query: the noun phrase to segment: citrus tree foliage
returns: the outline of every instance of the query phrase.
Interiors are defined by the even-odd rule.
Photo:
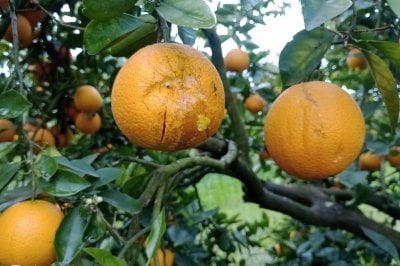
[[[263,120],[269,104],[288,86],[307,80],[326,80],[346,88],[361,106],[367,125],[367,137],[363,151],[370,151],[383,157],[397,154],[391,147],[400,146],[398,123],[399,108],[398,85],[400,66],[400,51],[398,26],[400,7],[397,1],[379,0],[301,1],[305,27],[281,50],[278,67],[265,60],[268,53],[255,44],[250,33],[265,23],[265,17],[282,15],[291,1],[278,6],[272,0],[242,0],[232,4],[219,3],[215,11],[203,0],[118,1],[100,0],[46,0],[36,1],[12,0],[8,9],[1,6],[0,34],[4,35],[8,26],[17,27],[17,15],[35,11],[42,11],[42,18],[33,25],[33,43],[28,49],[19,49],[18,40],[0,42],[0,118],[9,119],[17,126],[14,140],[0,143],[0,211],[22,200],[37,198],[57,202],[66,214],[54,239],[58,265],[147,265],[160,247],[173,251],[176,265],[355,265],[396,265],[400,248],[399,169],[383,160],[377,171],[361,170],[357,162],[343,172],[324,181],[306,182],[290,177],[265,156],[263,137]],[[110,95],[114,77],[127,58],[142,47],[155,42],[177,42],[195,46],[207,54],[219,71],[225,87],[227,114],[217,134],[198,148],[176,152],[163,152],[141,148],[127,141],[116,126],[111,113]],[[101,128],[94,134],[83,134],[75,124],[71,102],[77,86],[89,84],[98,88],[104,100],[100,110]],[[221,45],[230,40],[249,53],[251,61],[249,68],[240,74],[224,70]],[[51,128],[57,125],[64,134],[69,130],[75,135],[66,146],[56,137],[56,146],[45,146],[40,149],[29,139],[28,126]],[[359,49],[368,62],[368,69],[350,69],[346,64],[347,52],[352,48]],[[245,108],[244,100],[253,93],[261,95],[268,105],[263,112],[251,113]],[[265,36],[265,42],[274,42],[274,36]]]

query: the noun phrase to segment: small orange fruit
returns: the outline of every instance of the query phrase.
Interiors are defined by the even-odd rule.
[[[74,121],[79,112],[79,110],[77,109],[73,100],[67,100],[67,102],[65,106],[65,113],[68,118],[69,119],[73,121]]]
[[[243,51],[239,48],[234,48],[228,52],[224,58],[224,63],[226,70],[232,71],[235,72],[241,72],[245,70],[249,67],[250,61],[250,60],[249,56],[247,52]]]
[[[368,61],[360,50],[355,48],[352,48],[348,53],[346,60],[347,66],[351,69],[357,69],[357,68],[361,70],[366,69],[368,65]]]
[[[33,39],[32,27],[31,27],[30,23],[25,16],[21,15],[17,15],[17,27],[19,39],[19,47],[21,48],[25,48],[29,47],[32,43]],[[12,42],[13,38],[12,37],[12,31],[11,22],[8,26],[4,35],[4,39],[8,41],[8,42]]]
[[[363,116],[359,107],[355,101],[350,95],[335,84],[319,81],[312,81],[294,85],[282,92],[274,102],[266,116],[264,126],[264,137],[267,149],[274,161],[285,171],[290,175],[306,180],[323,179],[341,172],[351,164],[359,154],[363,145],[365,137],[365,124]]]
[[[103,100],[101,95],[98,90],[94,87],[89,85],[82,85],[77,88],[73,97],[75,106],[78,110],[83,112],[92,113],[96,112],[101,108]]]
[[[37,129],[32,131],[28,131],[28,137],[36,143],[33,148],[33,153],[38,154],[43,147],[48,146],[54,146],[55,144],[55,139],[52,133],[48,129],[44,128],[39,128]]]
[[[6,142],[13,141],[16,133],[16,128],[14,124],[10,120],[6,119],[0,119],[0,142]]]
[[[245,106],[247,110],[254,114],[256,114],[263,111],[266,106],[266,102],[263,97],[262,97],[258,94],[251,94],[245,101]]]
[[[400,148],[398,145],[397,147],[393,147],[390,151],[386,158],[389,163],[392,167],[399,168],[400,166]]]
[[[167,249],[163,249],[159,248],[158,250],[157,248],[157,259],[158,263],[157,265],[164,266],[173,266],[174,262],[174,254],[171,250]],[[155,259],[152,259],[149,265],[152,266],[156,265],[155,262]]]
[[[102,122],[100,117],[98,113],[91,113],[79,112],[75,119],[75,125],[78,130],[85,134],[95,134],[101,127]]]
[[[56,232],[63,218],[63,213],[57,205],[43,200],[36,200],[32,201],[24,201],[13,205],[4,211],[0,216],[0,244],[0,265],[49,265],[56,261],[54,246],[54,240]]]
[[[69,145],[72,141],[74,136],[72,131],[70,128],[66,127],[62,127],[59,125],[53,126],[50,130],[54,136],[56,141],[56,146],[59,147],[65,147]]]
[[[383,158],[381,155],[370,153],[372,152],[364,152],[366,153],[362,153],[359,158],[359,165],[361,170],[372,171],[376,171],[380,169],[381,167],[381,162]]]
[[[280,243],[276,243],[274,246],[274,250],[277,256],[280,257],[283,255],[282,250],[281,244]]]
[[[43,10],[39,9],[37,10],[27,10],[22,13],[27,19],[30,23],[32,28],[35,28],[38,23],[43,21],[45,19],[46,15],[46,14]]]
[[[216,69],[206,56],[190,46],[173,43],[158,43],[144,47],[131,56],[118,73],[114,82],[111,97],[112,112],[117,125],[124,135],[132,142],[142,147],[167,151],[172,151],[196,147],[204,142],[209,137],[215,134],[219,127],[224,116],[224,93],[222,81]]]

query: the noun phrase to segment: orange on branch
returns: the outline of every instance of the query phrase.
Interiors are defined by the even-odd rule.
[[[33,39],[32,27],[31,27],[30,23],[25,16],[21,15],[17,15],[17,25],[18,35],[19,47],[21,48],[25,48],[29,47],[32,43]],[[13,39],[11,23],[8,26],[4,35],[4,39],[12,43]]]
[[[372,171],[376,171],[380,169],[381,168],[381,164],[383,157],[383,156],[369,152],[364,152],[366,153],[362,153],[359,157],[359,165],[361,170]]]
[[[0,142],[6,142],[13,141],[16,133],[16,127],[14,124],[14,123],[7,119],[0,119]]]
[[[258,94],[251,94],[245,101],[245,106],[247,110],[254,114],[256,114],[263,111],[264,110],[266,106],[266,102],[263,97],[262,97]]]
[[[57,205],[43,200],[33,200],[20,202],[6,209],[0,216],[0,246],[0,265],[31,265],[46,266],[51,264],[56,261],[54,246],[54,240],[56,232],[63,218],[63,213]]]
[[[56,125],[50,129],[51,133],[54,135],[56,142],[56,146],[59,147],[65,147],[69,145],[72,141],[74,136],[72,131],[70,128],[66,127],[62,128],[60,125]]]
[[[386,157],[387,160],[392,167],[399,168],[400,166],[400,147],[398,146],[396,147],[391,148],[390,152]]]
[[[367,68],[368,64],[368,61],[360,50],[355,48],[352,48],[348,53],[346,60],[347,66],[351,69],[358,69],[362,70]]]
[[[101,127],[102,123],[100,115],[97,113],[91,113],[79,112],[75,119],[75,125],[77,129],[81,132],[85,134],[95,134]]]
[[[172,151],[196,147],[201,144],[209,137],[215,134],[219,127],[224,116],[224,93],[222,81],[216,69],[206,56],[190,46],[170,43],[157,43],[143,48],[131,56],[117,75],[112,89],[111,100],[112,111],[116,124],[125,136],[134,143],[142,147],[167,151]]]
[[[228,52],[224,58],[224,65],[226,69],[227,70],[235,72],[241,72],[245,70],[249,67],[250,62],[250,58],[247,52],[243,51],[239,48],[234,48]]]
[[[365,137],[365,124],[363,116],[359,107],[353,98],[346,92],[335,84],[319,81],[313,81],[294,85],[282,92],[272,105],[265,119],[264,130],[264,137],[268,151],[275,162],[290,175],[306,180],[323,179],[341,172],[347,168],[359,154],[363,145]]]
[[[35,28],[38,23],[43,21],[45,19],[46,15],[46,14],[43,10],[39,9],[37,10],[27,10],[22,13],[27,19],[30,23],[32,28]]]
[[[163,249],[159,248],[158,250],[157,248],[157,256],[156,256],[158,264],[157,265],[162,266],[173,266],[174,262],[174,254],[171,250],[167,249]],[[152,259],[149,264],[151,266],[152,266],[156,265],[155,263],[155,259]]]
[[[75,106],[78,110],[83,112],[92,113],[96,112],[101,108],[103,100],[102,96],[96,88],[90,85],[82,85],[77,88],[73,97]]]
[[[35,142],[34,146],[33,147],[33,151],[36,155],[40,152],[41,148],[43,148],[47,146],[55,146],[55,139],[52,133],[48,129],[44,128],[36,128],[38,129],[32,131],[28,131],[28,137]]]

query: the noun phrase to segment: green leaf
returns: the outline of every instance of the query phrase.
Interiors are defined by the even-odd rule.
[[[323,1],[317,0],[301,0],[303,16],[304,20],[305,28],[307,30],[311,30],[319,26],[325,22],[339,15],[348,9],[352,4],[352,0],[327,0]]]
[[[348,188],[353,188],[361,184],[366,184],[367,182],[368,171],[356,171],[346,170],[336,176],[337,179],[344,185]]]
[[[186,27],[195,28],[212,28],[216,22],[215,17],[213,13],[210,9],[208,5],[202,0],[165,0],[161,2],[159,6],[156,6],[156,10],[161,17],[170,22],[174,24]]]
[[[99,179],[97,180],[92,184],[93,188],[95,188],[103,186],[115,180],[121,173],[121,169],[117,168],[113,168],[109,167],[111,168],[102,168],[97,170],[98,176],[99,174]]]
[[[69,265],[82,249],[84,245],[83,239],[85,230],[88,223],[87,217],[81,212],[79,207],[73,209],[66,215],[62,221],[58,230],[55,237],[55,251],[59,265]]]
[[[14,90],[10,90],[0,95],[0,118],[14,118],[22,116],[24,113],[28,111],[31,106],[31,104],[26,98],[26,97]]]
[[[113,256],[111,252],[98,248],[84,248],[83,250],[88,254],[94,258],[96,262],[97,263],[102,266],[126,266],[126,265],[125,261],[120,258]]]
[[[63,156],[59,156],[54,158],[56,159],[59,165],[63,166],[69,170],[81,176],[88,175],[95,177],[98,177],[98,174],[94,168],[87,162],[85,158],[84,159],[76,160],[69,160]]]
[[[366,41],[358,43],[364,45],[365,48],[365,44],[369,44],[371,45],[380,51],[393,65],[400,73],[400,44],[395,42],[381,41],[374,41],[370,40],[372,41]]]
[[[393,11],[397,16],[400,16],[400,2],[397,0],[387,0],[387,1],[389,5]]]
[[[45,191],[51,195],[56,196],[68,196],[76,194],[85,189],[91,186],[91,184],[83,178],[76,174],[72,172],[64,170],[58,170],[57,172],[50,181],[43,184],[44,191]]]
[[[285,87],[307,80],[308,76],[316,69],[327,50],[330,46],[335,34],[322,28],[317,28],[311,31],[307,31],[303,30],[295,35],[292,41],[288,42],[281,52],[279,59],[279,68],[282,80]]]
[[[0,143],[0,158],[2,158],[4,157],[15,148],[17,144],[14,142],[2,142],[4,143]]]
[[[134,7],[137,1],[135,0],[112,0],[114,1],[106,0],[83,0],[83,7],[84,7],[83,11],[84,15],[91,19],[95,19],[102,20],[114,17],[123,13]]]
[[[183,43],[191,46],[195,43],[196,39],[196,30],[193,30],[195,29],[179,26],[178,27],[178,34]]]
[[[157,26],[157,20],[153,16],[149,15],[144,15],[137,18],[143,21],[143,25],[140,26],[131,32],[123,36],[114,42],[107,50],[111,55],[116,56],[129,56],[131,55],[141,48],[145,46],[156,42],[157,38],[157,32],[156,34]]]
[[[17,162],[18,163],[8,163],[0,165],[0,191],[5,187],[18,171],[20,169],[21,163]]]
[[[148,237],[146,241],[147,245],[145,250],[148,260],[146,264],[148,266],[149,262],[154,255],[165,232],[166,228],[165,210],[163,208],[156,218],[151,226],[151,229]]]
[[[245,11],[249,11],[253,10],[256,6],[262,2],[262,0],[240,0],[241,8]]]
[[[142,206],[140,202],[126,194],[113,190],[108,190],[100,193],[99,196],[103,197],[103,200],[113,206],[123,211],[127,212],[131,214],[135,214],[139,213],[142,209]]]
[[[383,235],[375,231],[369,229],[363,226],[361,226],[361,228],[364,234],[374,242],[374,243],[385,251],[397,260],[399,260],[399,256],[396,248],[392,241],[391,241]]]
[[[103,238],[105,234],[107,229],[106,225],[101,216],[98,212],[93,212],[91,216],[90,220],[85,232],[85,242],[92,243],[94,243],[98,241],[102,238]]]
[[[56,160],[54,158],[47,155],[41,154],[35,162],[34,166],[34,170],[36,174],[42,178],[47,181],[49,181],[52,176],[56,173],[58,169],[58,165]]]
[[[14,188],[13,190],[5,190],[0,193],[0,212],[6,208],[18,202],[28,199],[32,197],[32,188],[29,184],[28,186]],[[35,191],[34,195],[33,196],[35,197],[41,193],[42,191],[40,187],[38,187]]]
[[[389,118],[393,132],[397,126],[398,119],[399,115],[399,99],[396,85],[396,81],[392,73],[386,63],[379,57],[373,53],[367,50],[362,49],[362,51],[366,57],[371,71],[378,88],[382,96],[382,98],[388,112]]]
[[[111,45],[124,35],[132,31],[137,29],[143,25],[143,21],[134,16],[126,14],[121,15],[110,19],[104,20],[93,20],[86,26],[83,37],[84,39],[84,44],[86,48],[88,53],[92,55],[96,54],[100,52]]]

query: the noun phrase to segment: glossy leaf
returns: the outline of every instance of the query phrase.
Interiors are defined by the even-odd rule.
[[[100,240],[105,234],[107,229],[105,224],[100,215],[98,212],[93,212],[90,219],[89,223],[85,232],[85,242],[91,243],[95,243],[95,242]]]
[[[364,44],[368,44],[373,46],[381,52],[393,65],[400,73],[400,44],[395,42],[381,41],[366,41],[360,43]]]
[[[102,20],[114,17],[123,13],[134,7],[137,1],[133,0],[112,0],[114,1],[106,0],[83,0],[83,8],[84,6],[83,12],[88,18]]]
[[[35,162],[34,167],[36,174],[45,180],[49,181],[51,177],[56,173],[58,169],[58,165],[56,160],[54,158],[47,155],[41,154]]]
[[[145,250],[148,260],[146,264],[146,266],[154,255],[165,232],[166,228],[165,210],[163,208],[162,210],[152,224],[151,227],[150,233],[146,241],[147,245]]]
[[[177,25],[182,26],[193,28],[210,28],[215,26],[216,20],[214,15],[207,4],[202,0],[165,0],[161,2],[159,6],[156,6],[156,10],[159,15],[166,20],[172,23]]]
[[[396,15],[400,17],[400,1],[396,0],[387,0],[387,1],[389,5]]]
[[[59,265],[69,265],[72,261],[82,249],[84,245],[83,239],[85,230],[88,223],[87,217],[81,212],[79,207],[72,209],[64,218],[58,230],[55,237],[55,250]]]
[[[13,142],[2,142],[4,143],[0,143],[0,158],[4,157],[5,156],[15,148],[17,144]]]
[[[113,168],[109,167],[111,168],[102,168],[97,170],[98,176],[99,174],[99,179],[97,180],[92,184],[93,188],[95,188],[103,186],[113,181],[121,174],[121,170],[118,168]]]
[[[76,174],[72,172],[64,170],[58,170],[51,180],[44,185],[44,190],[51,195],[56,196],[68,196],[73,195],[91,186],[91,184],[83,178]]]
[[[325,22],[339,15],[348,9],[352,4],[352,0],[326,0],[322,1],[318,0],[301,0],[305,29],[307,30],[311,30],[319,26]]]
[[[372,240],[375,244],[381,248],[397,260],[399,260],[399,257],[398,252],[394,244],[387,238],[381,234],[372,230],[369,229],[363,226],[361,226],[361,228],[365,235]]]
[[[5,190],[0,193],[0,212],[6,208],[18,202],[28,199],[32,197],[32,187],[28,185],[29,186],[19,187],[15,188],[11,190]],[[34,196],[38,195],[42,192],[41,187],[37,187],[35,191]]]
[[[103,200],[109,204],[123,211],[127,212],[131,214],[135,214],[139,213],[142,209],[142,206],[140,202],[126,194],[113,190],[108,190],[100,193],[99,196],[103,197]]]
[[[18,171],[20,169],[21,163],[17,162],[18,163],[9,163],[1,164],[0,167],[0,191],[5,187]]]
[[[316,69],[321,62],[321,60],[329,47],[335,36],[335,34],[322,28],[317,28],[311,31],[303,30],[296,34],[292,40],[286,44],[281,53],[279,59],[279,68],[282,80],[285,87],[307,80],[308,76]]]
[[[136,17],[126,14],[121,15],[110,19],[104,20],[92,20],[86,27],[84,33],[84,44],[86,48],[88,53],[92,55],[96,54],[100,52],[111,45],[124,35],[132,31],[137,29],[142,26],[144,22]]]
[[[396,81],[392,73],[386,63],[379,57],[373,53],[366,50],[362,50],[368,61],[369,66],[378,88],[381,94],[387,110],[391,124],[392,130],[394,131],[396,127],[398,121],[399,113],[399,98],[396,85]]]
[[[122,259],[112,255],[112,253],[106,250],[98,248],[85,248],[84,251],[92,257],[94,258],[96,263],[101,266],[123,266],[127,265],[123,259],[122,261]]]
[[[87,163],[85,159],[75,160],[68,160],[67,158],[60,156],[54,158],[57,160],[58,165],[64,166],[64,167],[80,176],[89,175],[94,177],[98,177],[98,173],[96,171],[91,165]]]
[[[14,118],[22,116],[24,113],[28,111],[31,106],[31,104],[26,98],[26,97],[14,90],[10,90],[0,95],[0,118]]]

